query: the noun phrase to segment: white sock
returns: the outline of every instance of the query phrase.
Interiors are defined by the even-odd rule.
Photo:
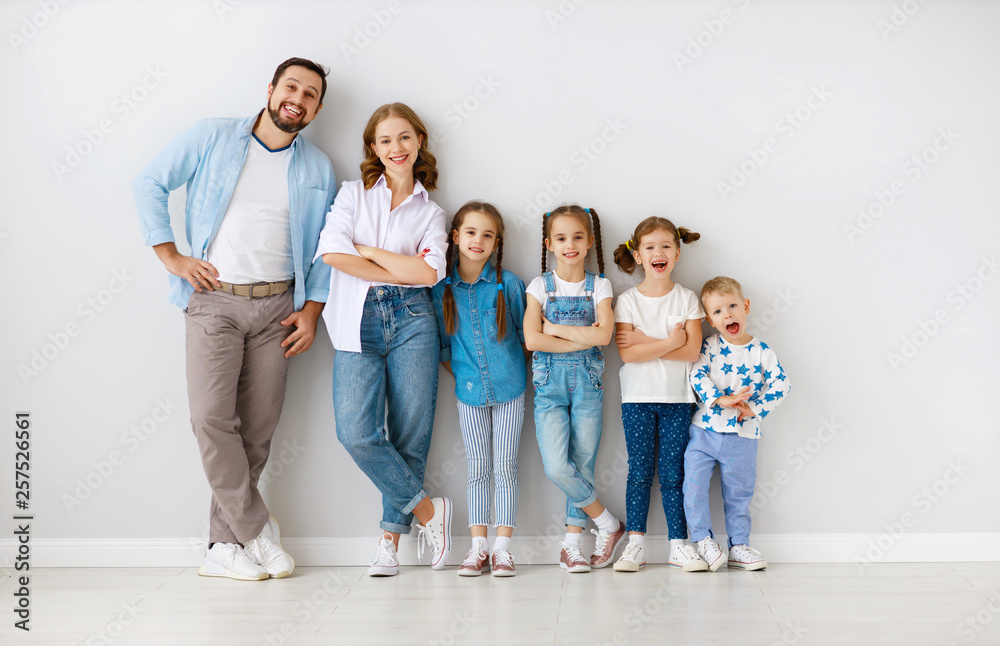
[[[671,551],[672,552],[676,551],[680,547],[688,543],[687,539],[670,539]]]
[[[597,517],[593,519],[598,528],[599,531],[611,533],[615,531],[619,528],[620,522],[607,508],[605,511]]]
[[[574,547],[579,547],[580,541],[581,533],[566,532],[564,543],[569,546]]]
[[[499,550],[510,550],[511,538],[509,537],[497,536],[493,548],[494,553]]]
[[[644,534],[629,534],[629,542],[632,543],[638,544],[639,546],[644,548]]]
[[[472,544],[473,548],[477,551],[486,551],[487,547],[487,537],[475,536],[474,535]]]

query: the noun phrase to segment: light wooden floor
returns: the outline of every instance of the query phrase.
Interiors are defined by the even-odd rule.
[[[716,573],[683,573],[656,564],[637,574],[615,573],[609,569],[571,576],[555,566],[521,566],[515,579],[459,578],[454,567],[434,572],[428,567],[404,567],[396,578],[369,579],[362,568],[300,568],[288,579],[252,583],[197,577],[195,569],[33,569],[31,633],[13,629],[13,570],[0,570],[0,645],[45,644],[64,646],[87,644],[199,646],[206,645],[264,646],[330,644],[554,644],[801,645],[897,644],[901,645],[1000,644],[1000,563],[875,564],[860,574],[854,565],[778,564],[756,574],[722,568]]]

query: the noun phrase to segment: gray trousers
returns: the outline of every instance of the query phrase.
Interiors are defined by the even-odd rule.
[[[278,423],[285,395],[288,361],[280,344],[292,331],[279,323],[293,311],[292,292],[252,299],[215,291],[193,293],[185,310],[187,379],[192,428],[198,443],[204,467],[212,492],[209,542],[246,543],[257,537],[268,521],[269,513],[257,488],[258,481],[268,459],[272,436]]]

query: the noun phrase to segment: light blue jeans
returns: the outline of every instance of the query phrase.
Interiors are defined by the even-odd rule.
[[[749,544],[751,521],[749,510],[754,491],[756,476],[756,459],[758,440],[751,438],[744,438],[735,433],[719,433],[691,424],[689,428],[689,440],[684,457],[684,475],[683,494],[685,513],[690,529],[690,538],[694,543],[712,535],[709,496],[709,484],[716,465],[720,468],[721,483],[729,548],[738,544]]]
[[[386,531],[408,535],[412,521],[412,509],[427,495],[422,485],[435,412],[440,342],[433,306],[427,288],[370,287],[365,303],[361,326],[362,352],[336,351],[333,369],[333,397],[337,436],[355,462],[383,494],[383,513],[380,527]]]
[[[552,353],[536,353],[533,361],[534,411],[537,438],[546,476],[567,495],[566,524],[586,528],[588,517],[582,509],[598,499],[594,486],[594,469],[602,431],[603,403],[602,379],[604,363],[602,355],[569,356]]]

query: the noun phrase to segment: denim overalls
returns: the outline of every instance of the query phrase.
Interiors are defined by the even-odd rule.
[[[602,379],[604,360],[602,353],[596,346],[587,349],[565,353],[534,352],[533,359],[534,412],[537,438],[546,476],[567,495],[566,524],[586,527],[588,517],[580,508],[591,504],[598,498],[594,486],[594,468],[602,430],[603,400]],[[596,321],[596,304],[593,299],[594,275],[586,271],[583,297],[556,297],[553,277],[550,271],[542,276],[547,294],[545,318],[555,324],[590,326]]]

